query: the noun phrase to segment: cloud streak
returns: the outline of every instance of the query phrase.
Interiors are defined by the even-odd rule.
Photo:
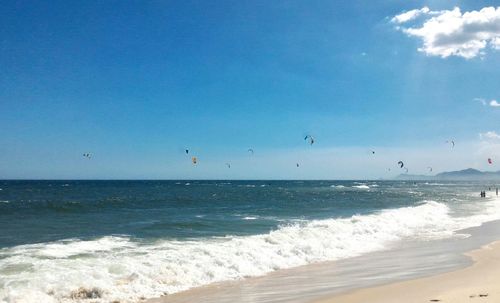
[[[482,98],[474,98],[474,101],[478,101],[479,102],[484,106],[488,105],[487,104],[486,100]]]
[[[430,13],[430,9],[428,7],[424,7],[420,9],[416,9],[405,12],[395,16],[391,19],[391,22],[399,24],[405,23],[409,21],[413,20],[424,14]]]
[[[487,131],[489,132],[481,133],[479,135],[480,139],[483,140],[500,140],[500,135],[493,131]]]
[[[442,58],[446,58],[452,56],[456,56],[470,59],[484,54],[487,47],[496,50],[500,50],[500,7],[485,7],[478,11],[475,10],[462,13],[460,8],[456,7],[452,10],[432,11],[426,7],[405,12],[395,16],[390,21],[397,24],[406,24],[420,16],[424,15],[425,19],[422,24],[411,27],[398,26],[396,27],[410,37],[420,38],[422,42],[422,46],[417,49],[429,56],[438,56]]]
[[[488,105],[492,107],[500,107],[500,103],[496,100],[493,99],[488,102],[486,99],[482,98],[475,98],[472,100],[479,102],[484,106],[486,106]]]

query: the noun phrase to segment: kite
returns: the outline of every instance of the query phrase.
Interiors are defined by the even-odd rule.
[[[314,137],[310,135],[306,135],[304,139],[306,141],[308,140],[310,145],[313,145],[315,141]]]

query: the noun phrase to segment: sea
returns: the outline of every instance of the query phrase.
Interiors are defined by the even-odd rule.
[[[405,273],[413,267],[431,271],[437,266],[412,266],[424,256],[447,269],[446,260],[436,261],[438,243],[457,243],[472,236],[466,229],[500,219],[500,202],[495,193],[497,185],[483,182],[389,181],[227,181],[180,180],[158,181],[47,181],[0,181],[0,302],[134,302],[164,296],[171,296],[194,289],[219,285],[229,288],[267,277],[278,277],[281,284],[285,277],[292,277],[301,267],[323,276],[328,265],[355,263],[358,270],[336,271],[337,280],[359,285],[360,274],[369,268],[370,256],[384,256],[387,263],[404,256],[397,251],[405,251],[408,261],[419,247],[431,247],[410,262],[398,262]],[[285,295],[255,296],[263,289],[254,288],[253,296],[228,299],[228,302],[292,302]],[[386,266],[378,266],[362,277],[362,281],[374,281],[388,274]],[[485,199],[478,195],[483,189],[488,193]],[[331,283],[307,287],[330,287]]]

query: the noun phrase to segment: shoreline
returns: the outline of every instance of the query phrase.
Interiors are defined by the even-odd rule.
[[[369,302],[373,303],[420,302],[453,302],[457,303],[466,302],[473,300],[480,300],[480,302],[499,302],[500,294],[500,246],[500,240],[499,240],[464,254],[472,259],[473,264],[465,268],[456,270],[449,272],[411,280],[397,282],[379,286],[359,289],[342,294],[326,297],[322,299],[310,301],[312,303],[333,303],[337,302],[354,303]]]
[[[344,302],[345,296],[364,291],[392,285],[436,277],[462,271],[475,264],[475,253],[485,247],[498,243],[498,253],[500,257],[500,220],[494,220],[478,226],[456,231],[457,234],[469,234],[464,238],[451,238],[427,242],[408,242],[402,247],[379,251],[348,259],[315,263],[293,268],[275,271],[263,276],[253,277],[241,280],[218,282],[159,297],[146,299],[146,303],[174,303],[195,302],[202,299],[207,303],[246,302],[251,298],[255,302],[325,303]],[[354,302],[373,302],[370,300],[362,299]],[[418,302],[430,302],[419,297]],[[383,298],[380,302],[392,302]],[[393,302],[402,302],[400,297]],[[500,271],[500,262],[497,269]]]
[[[464,303],[474,299],[478,302],[499,302],[500,294],[500,247],[500,240],[496,240],[490,243],[469,251],[460,255],[468,258],[471,263],[442,272],[411,278],[401,278],[397,280],[391,280],[373,285],[354,288],[323,295],[302,298],[301,302],[312,303],[369,303],[434,302],[445,302]],[[207,299],[206,302],[231,302],[231,294],[235,287],[240,291],[253,287],[248,285],[242,288],[238,288],[238,281],[231,281],[202,286],[170,295],[146,300],[145,303],[183,303],[194,302],[198,299]],[[252,286],[265,284],[269,282],[265,277],[255,277],[248,280]],[[274,281],[285,278],[296,269],[282,271],[283,275],[270,274],[266,277],[274,277]],[[320,263],[300,267],[314,272],[324,265]],[[232,302],[249,302],[249,297],[244,297]],[[277,301],[283,302],[279,295]]]
[[[381,287],[445,275],[469,268],[475,261],[469,255],[493,243],[500,243],[500,220],[495,220],[476,227],[467,228],[459,232],[471,235],[466,238],[455,238],[429,242],[424,247],[420,241],[407,244],[405,248],[380,251],[357,257],[343,260],[322,262],[289,269],[281,270],[257,277],[234,281],[227,281],[211,284],[164,296],[146,300],[147,303],[184,303],[202,300],[207,303],[246,302],[251,299],[255,302],[329,303],[344,302],[344,296],[370,289],[377,289]],[[373,302],[362,299],[354,302]],[[400,298],[393,302],[402,302]],[[384,298],[379,302],[387,302]],[[500,255],[500,245],[497,253]],[[421,300],[417,302],[430,302]]]

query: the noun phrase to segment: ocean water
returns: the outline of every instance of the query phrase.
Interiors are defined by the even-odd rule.
[[[460,230],[500,218],[500,201],[489,191],[486,199],[479,198],[479,190],[495,189],[495,184],[465,182],[340,181],[0,181],[0,302],[136,302],[141,299],[157,297],[216,282],[236,280],[265,275],[272,272],[325,261],[339,261],[393,248],[409,241],[415,243],[454,238],[467,237]]]

